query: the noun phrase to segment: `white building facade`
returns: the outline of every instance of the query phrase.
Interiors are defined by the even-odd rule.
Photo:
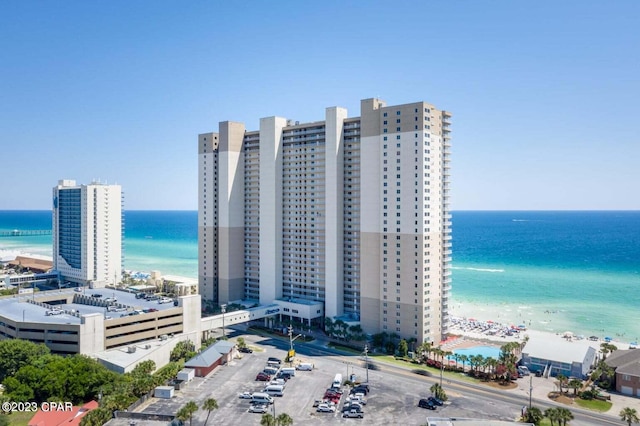
[[[221,122],[218,132],[199,135],[199,291],[205,299],[220,303],[241,299],[254,300],[262,304],[280,303],[284,314],[310,321],[330,317],[345,317],[358,322],[366,333],[386,332],[421,341],[437,341],[446,333],[450,284],[451,243],[449,202],[450,114],[424,102],[390,106],[377,99],[361,100],[360,117],[349,118],[344,107],[326,108],[324,120],[302,124],[279,117],[262,118],[258,131],[246,131],[243,123]]]
[[[73,180],[60,180],[57,186],[53,188],[52,236],[53,246],[53,266],[65,280],[84,285],[102,286],[106,284],[115,284],[121,280],[123,268],[123,249],[122,193],[120,185],[109,185],[95,182],[87,185],[79,185]]]

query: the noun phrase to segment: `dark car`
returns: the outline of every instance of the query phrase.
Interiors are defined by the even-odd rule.
[[[539,370],[535,372],[535,376],[538,377],[542,377],[542,373],[543,375],[542,371]]]
[[[366,396],[369,392],[369,386],[367,385],[359,385],[355,387],[349,392],[352,394],[360,393],[364,393]]]
[[[240,347],[239,350],[240,352],[245,353],[253,353],[253,350],[247,347]]]
[[[269,381],[271,380],[271,376],[263,372],[261,372],[256,376],[256,380],[259,381]]]
[[[274,362],[280,364],[281,364],[282,361],[280,359],[273,357],[269,357],[268,360],[268,362]]]
[[[437,406],[441,406],[445,403],[442,400],[433,396],[430,397],[426,399]]]
[[[286,372],[280,372],[279,374],[278,372],[277,378],[287,380],[291,379],[292,375],[290,373]]]
[[[423,408],[434,410],[436,409],[436,405],[434,403],[427,399],[420,399],[419,404],[418,402],[418,407]]]
[[[103,296],[100,294],[92,294],[92,297],[95,298],[100,298]]]

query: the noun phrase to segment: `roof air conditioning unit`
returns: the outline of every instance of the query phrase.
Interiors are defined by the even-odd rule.
[[[144,349],[150,349],[151,347],[151,345],[150,344],[146,344],[144,347]]]
[[[160,340],[162,341],[166,341],[168,338],[169,337],[165,334],[164,334],[160,336]]]
[[[135,353],[136,351],[136,347],[134,346],[130,346],[127,348],[127,352],[130,353]]]

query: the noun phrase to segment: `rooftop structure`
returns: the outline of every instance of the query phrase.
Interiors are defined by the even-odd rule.
[[[531,371],[544,371],[552,375],[556,375],[560,373],[568,377],[573,377],[584,378],[595,361],[597,352],[597,349],[593,347],[591,342],[565,339],[560,339],[552,345],[545,339],[532,337],[526,344],[522,351],[522,359],[523,365],[527,366]]]

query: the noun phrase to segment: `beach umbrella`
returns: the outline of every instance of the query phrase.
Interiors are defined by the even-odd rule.
[[[525,329],[526,327],[526,325],[525,324],[522,324],[518,325],[518,328],[521,329]]]
[[[486,322],[490,324],[493,324],[495,322],[492,320],[487,320]]]
[[[568,331],[564,332],[564,337],[573,337],[573,333],[571,331]]]
[[[608,337],[604,337],[604,339],[606,342],[610,342],[612,339],[613,338],[606,336]]]

